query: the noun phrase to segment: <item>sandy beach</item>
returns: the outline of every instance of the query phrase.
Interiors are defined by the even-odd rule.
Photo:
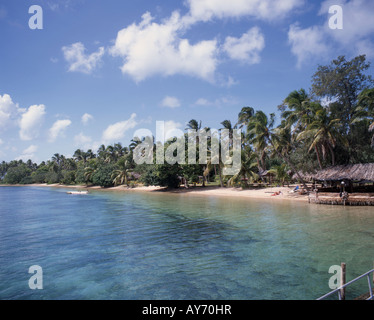
[[[72,185],[48,184],[32,184],[30,185],[23,185],[21,186],[43,187],[66,188],[71,188],[81,190],[99,190],[106,191],[129,192],[149,192],[156,193],[158,192],[174,194],[184,194],[200,196],[231,197],[251,198],[260,199],[277,200],[308,201],[308,195],[299,195],[301,194],[291,192],[294,188],[294,186],[290,187],[273,187],[258,189],[246,189],[244,190],[240,188],[222,188],[214,186],[199,187],[181,188],[173,190],[168,190],[162,187],[152,186],[140,186],[133,188],[129,188],[125,186],[119,186],[108,188],[102,188],[98,186]],[[279,195],[275,195],[278,191]],[[6,184],[1,186],[7,186]]]

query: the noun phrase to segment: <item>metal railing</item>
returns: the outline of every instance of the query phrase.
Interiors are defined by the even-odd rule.
[[[365,277],[367,277],[369,289],[369,298],[365,299],[368,300],[374,300],[373,290],[372,285],[372,279],[370,276],[372,273],[374,276],[374,268],[366,273],[360,276],[355,279],[350,281],[336,289],[321,297],[316,300],[322,300],[332,295],[337,293],[340,301],[341,299],[342,301],[342,290],[343,290],[350,285],[361,279]]]

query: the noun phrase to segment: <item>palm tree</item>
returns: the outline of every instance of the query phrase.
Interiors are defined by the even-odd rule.
[[[126,147],[122,147],[122,144],[121,143],[117,143],[113,146],[115,158],[119,159],[120,158],[123,156],[127,153],[127,149]]]
[[[93,149],[88,149],[86,153],[85,152],[86,156],[86,160],[90,160],[96,158],[96,156],[92,150]]]
[[[105,157],[104,161],[107,163],[111,163],[116,161],[116,153],[113,145],[109,145],[105,150]]]
[[[225,121],[221,122],[221,124],[223,127],[223,129],[227,129],[231,131],[233,130],[233,128],[232,124],[230,120],[223,120]]]
[[[59,154],[60,153],[57,153],[52,156],[52,161],[54,162],[60,167],[65,158],[64,156]]]
[[[127,158],[128,157],[122,157],[117,163],[119,169],[114,171],[112,174],[113,184],[118,185],[128,184],[128,177],[131,169],[130,162]]]
[[[137,137],[133,139],[130,142],[129,148],[131,152],[140,144],[143,142],[138,138]]]
[[[97,152],[98,158],[104,160],[105,160],[106,156],[106,147],[103,143],[99,148]]]
[[[229,146],[232,146],[233,144],[233,131],[234,129],[230,120],[225,120],[220,124],[224,127],[221,129],[220,130],[224,129],[229,130]]]
[[[374,121],[369,127],[369,132],[374,132]],[[374,134],[371,141],[371,146],[374,147]]]
[[[84,176],[87,182],[92,180],[92,177],[95,172],[95,168],[94,168],[90,166],[84,169]]]
[[[270,115],[270,123],[266,114],[261,111],[257,111],[248,124],[247,129],[248,138],[250,142],[254,147],[258,157],[259,161],[259,166],[263,171],[266,170],[265,160],[266,154],[266,150],[269,144],[270,135],[270,131],[272,130],[274,123],[275,119],[275,115],[273,114]]]
[[[299,90],[291,92],[285,100],[282,106],[279,107],[282,109],[287,108],[289,109],[282,112],[282,117],[285,122],[285,126],[292,127],[292,142],[297,141],[301,141],[297,139],[301,133],[306,131],[307,126],[312,122],[315,117],[317,112],[323,109],[320,103],[314,102],[312,101],[304,89]],[[316,153],[320,169],[322,170],[322,165],[320,151],[318,145],[314,145],[314,150]]]
[[[285,121],[282,121],[281,125],[280,125],[276,128],[273,131],[273,136],[276,137],[276,143],[273,145],[278,149],[276,150],[272,148],[271,147],[272,155],[282,154],[280,155],[284,156],[287,156],[292,152],[293,148],[293,140],[292,136],[291,129],[288,125],[286,125]]]
[[[86,163],[86,158],[83,150],[79,149],[77,149],[74,153],[73,157],[79,162],[80,161],[84,161],[82,162]]]
[[[251,178],[253,180],[257,180],[258,176],[256,172],[255,171],[256,166],[257,168],[257,163],[255,162],[256,156],[256,154],[252,152],[253,151],[249,148],[245,149],[247,150],[242,150],[241,153],[241,166],[240,171],[229,180],[228,183],[229,186],[233,186],[236,183],[241,179],[243,179],[245,185],[248,186],[247,180]]]
[[[235,127],[239,127],[237,128],[242,129],[243,127],[247,127],[250,120],[254,115],[255,112],[253,108],[249,107],[243,107],[238,116],[238,121]]]
[[[187,124],[185,130],[191,130],[197,132],[196,140],[195,138],[194,141],[190,141],[190,143],[196,144],[197,148],[197,156],[199,156],[200,146],[200,131],[210,132],[210,128],[205,126],[203,130],[202,127],[202,121],[198,122],[197,120],[193,119],[191,119]],[[206,177],[204,174],[203,177],[202,186],[205,187]],[[209,144],[211,139],[210,135],[209,137],[208,135],[207,140],[208,146]],[[203,173],[207,168],[207,166],[203,165],[202,164],[203,169],[202,167]],[[189,137],[186,134],[187,138],[187,142],[188,141]]]
[[[306,128],[307,125],[310,124],[312,118],[313,118],[317,111],[323,107],[318,103],[312,101],[304,89],[300,89],[299,91],[294,91],[290,93],[279,108],[283,110],[282,117],[285,121],[285,125],[286,125],[293,129],[292,134],[293,139],[296,140],[297,135]]]
[[[217,166],[216,168],[217,164],[216,164],[218,161],[218,169],[219,175],[220,185],[222,188],[224,187],[222,175],[222,169],[224,166],[219,155],[217,155],[212,158],[211,156],[207,163],[203,174],[205,180],[206,179],[212,169],[214,169],[216,173]]]
[[[73,158],[69,158],[65,159],[62,166],[63,166],[63,169],[70,171],[76,170],[77,166],[77,165]]]
[[[298,135],[298,140],[310,140],[310,146],[309,151],[320,148],[322,151],[322,155],[325,160],[326,154],[330,153],[331,157],[331,161],[333,166],[335,165],[335,155],[334,151],[336,144],[338,140],[344,145],[348,144],[347,140],[339,131],[341,124],[341,119],[331,119],[326,109],[322,108],[323,109],[318,110],[313,121],[309,124],[305,130]],[[319,158],[320,167],[321,166],[321,162]],[[316,157],[319,157],[318,152]]]
[[[277,180],[284,186],[285,182],[288,181],[289,181],[289,177],[287,167],[287,166],[284,162],[284,164],[273,166],[268,172],[275,175]]]
[[[192,130],[199,131],[202,127],[202,122],[200,121],[199,123],[197,120],[193,119],[191,120],[187,123],[187,126],[185,130]]]
[[[274,132],[273,128],[275,120],[275,115],[270,113],[270,119],[263,111],[257,111],[254,116],[251,120],[248,126],[248,133],[251,140],[262,160],[264,159],[265,149],[269,146],[271,146],[278,156],[284,160],[288,165],[296,174],[306,190],[309,190],[305,182],[290,160],[288,155],[280,151],[284,148],[284,141],[281,136]],[[263,161],[263,169],[266,169]]]
[[[361,92],[358,98],[359,98],[358,107],[361,117],[363,114],[364,118],[370,117],[372,122],[369,126],[369,132],[374,132],[374,88],[370,89],[366,89]],[[371,144],[374,148],[374,134],[371,141]]]

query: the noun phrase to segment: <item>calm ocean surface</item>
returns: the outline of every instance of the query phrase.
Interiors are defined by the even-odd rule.
[[[251,200],[132,192],[128,193],[99,191],[83,196],[66,195],[67,189],[27,187],[0,187],[0,299],[88,299],[175,300],[200,299],[204,300],[315,299],[330,291],[328,283],[332,274],[328,273],[330,266],[347,262],[347,281],[373,268],[374,258],[374,207],[340,207],[311,205],[300,203]],[[43,267],[43,290],[30,290],[28,283],[31,276],[28,271],[33,264]],[[365,279],[347,293],[348,299],[368,291]]]

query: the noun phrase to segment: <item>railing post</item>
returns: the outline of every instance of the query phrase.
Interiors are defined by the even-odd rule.
[[[373,280],[373,285],[374,283],[374,271],[372,274]],[[374,261],[373,263],[373,271],[374,269]],[[370,294],[373,294],[374,293],[374,289],[373,292]]]
[[[341,286],[344,286],[346,283],[346,265],[345,263],[341,263]],[[341,300],[345,300],[346,289],[344,288],[343,287],[340,291]]]

